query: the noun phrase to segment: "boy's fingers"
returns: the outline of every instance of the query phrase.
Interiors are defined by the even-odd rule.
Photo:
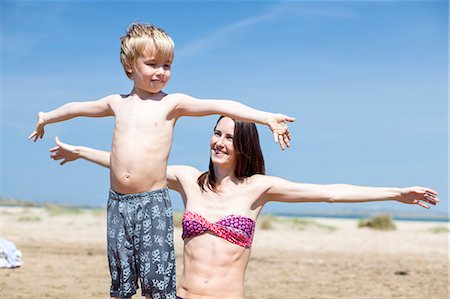
[[[283,150],[285,149],[284,144],[283,136],[282,135],[278,135],[278,137],[279,141],[278,139],[281,149]]]
[[[28,140],[30,140],[34,137],[37,132],[35,131],[33,132],[29,135]]]
[[[273,134],[274,140],[277,144],[278,142],[278,134],[274,132]]]
[[[290,122],[294,122],[295,120],[295,118],[287,116],[286,117],[286,121]]]

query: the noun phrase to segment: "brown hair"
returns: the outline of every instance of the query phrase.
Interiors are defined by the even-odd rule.
[[[265,174],[265,168],[264,159],[260,145],[258,132],[255,124],[253,123],[238,121],[233,119],[235,124],[233,140],[233,144],[236,154],[236,166],[234,172],[235,176],[239,179],[243,179],[251,176],[255,174]],[[215,192],[216,180],[213,164],[211,158],[210,159],[208,171],[200,175],[197,182],[203,191],[206,191],[205,186]],[[225,116],[221,116],[218,120],[213,130],[215,130],[219,121]]]

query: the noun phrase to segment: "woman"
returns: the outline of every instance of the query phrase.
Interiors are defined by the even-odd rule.
[[[181,193],[185,207],[185,213],[183,219],[184,259],[184,268],[176,294],[181,298],[244,298],[244,274],[250,258],[251,246],[256,220],[265,203],[270,201],[287,202],[359,202],[393,200],[408,204],[416,204],[429,209],[428,203],[434,205],[439,201],[436,197],[437,193],[432,189],[421,187],[400,188],[366,187],[347,185],[323,185],[295,183],[276,177],[264,175],[264,159],[260,148],[257,130],[255,124],[235,121],[227,117],[220,117],[216,125],[210,144],[210,160],[208,172],[202,172],[191,166],[168,166],[167,171],[168,188]],[[84,147],[77,147],[62,143],[57,139],[57,147],[51,149],[53,159],[59,160],[63,159],[62,164],[79,158],[83,158],[106,167],[109,167],[109,153]]]

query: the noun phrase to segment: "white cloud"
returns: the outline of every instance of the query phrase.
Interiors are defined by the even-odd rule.
[[[219,42],[224,40],[235,33],[256,25],[272,21],[285,20],[291,18],[296,18],[304,16],[336,18],[353,18],[358,15],[353,10],[341,7],[339,8],[327,6],[305,5],[305,3],[282,3],[273,6],[265,13],[247,18],[233,23],[217,29],[209,34],[193,41],[181,47],[177,52],[177,56],[180,57],[193,56],[209,49]]]

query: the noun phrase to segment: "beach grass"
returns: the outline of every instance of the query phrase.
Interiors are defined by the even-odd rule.
[[[102,216],[102,217],[106,216],[106,208],[94,208],[90,209],[91,214],[94,216]]]
[[[275,217],[271,215],[263,215],[265,216],[261,216],[258,222],[258,227],[263,230],[270,230],[274,228],[274,225]]]
[[[50,216],[72,215],[82,214],[85,210],[81,208],[77,207],[67,207],[59,205],[58,205],[49,204],[45,206],[45,209]]]
[[[42,221],[42,218],[38,216],[26,215],[22,215],[24,216],[20,216],[17,220],[19,222],[37,222]]]
[[[435,234],[448,233],[450,233],[450,228],[447,226],[437,226],[430,228],[428,231]]]
[[[297,217],[273,216],[274,215],[264,215],[259,218],[258,224],[258,228],[265,230],[269,230],[276,229],[277,224],[286,224],[290,227],[297,230],[304,230],[314,228],[325,230],[331,232],[336,230],[337,228],[333,226],[320,223],[316,221],[310,219],[306,219]]]
[[[182,226],[183,212],[179,211],[175,211],[173,214],[173,219],[174,227],[176,227],[180,228]]]
[[[360,219],[358,222],[358,226],[359,228],[363,227],[367,227],[371,229],[377,230],[386,231],[396,230],[396,227],[392,219],[391,215],[386,214],[382,214],[380,215],[376,215],[370,218],[366,219]]]

